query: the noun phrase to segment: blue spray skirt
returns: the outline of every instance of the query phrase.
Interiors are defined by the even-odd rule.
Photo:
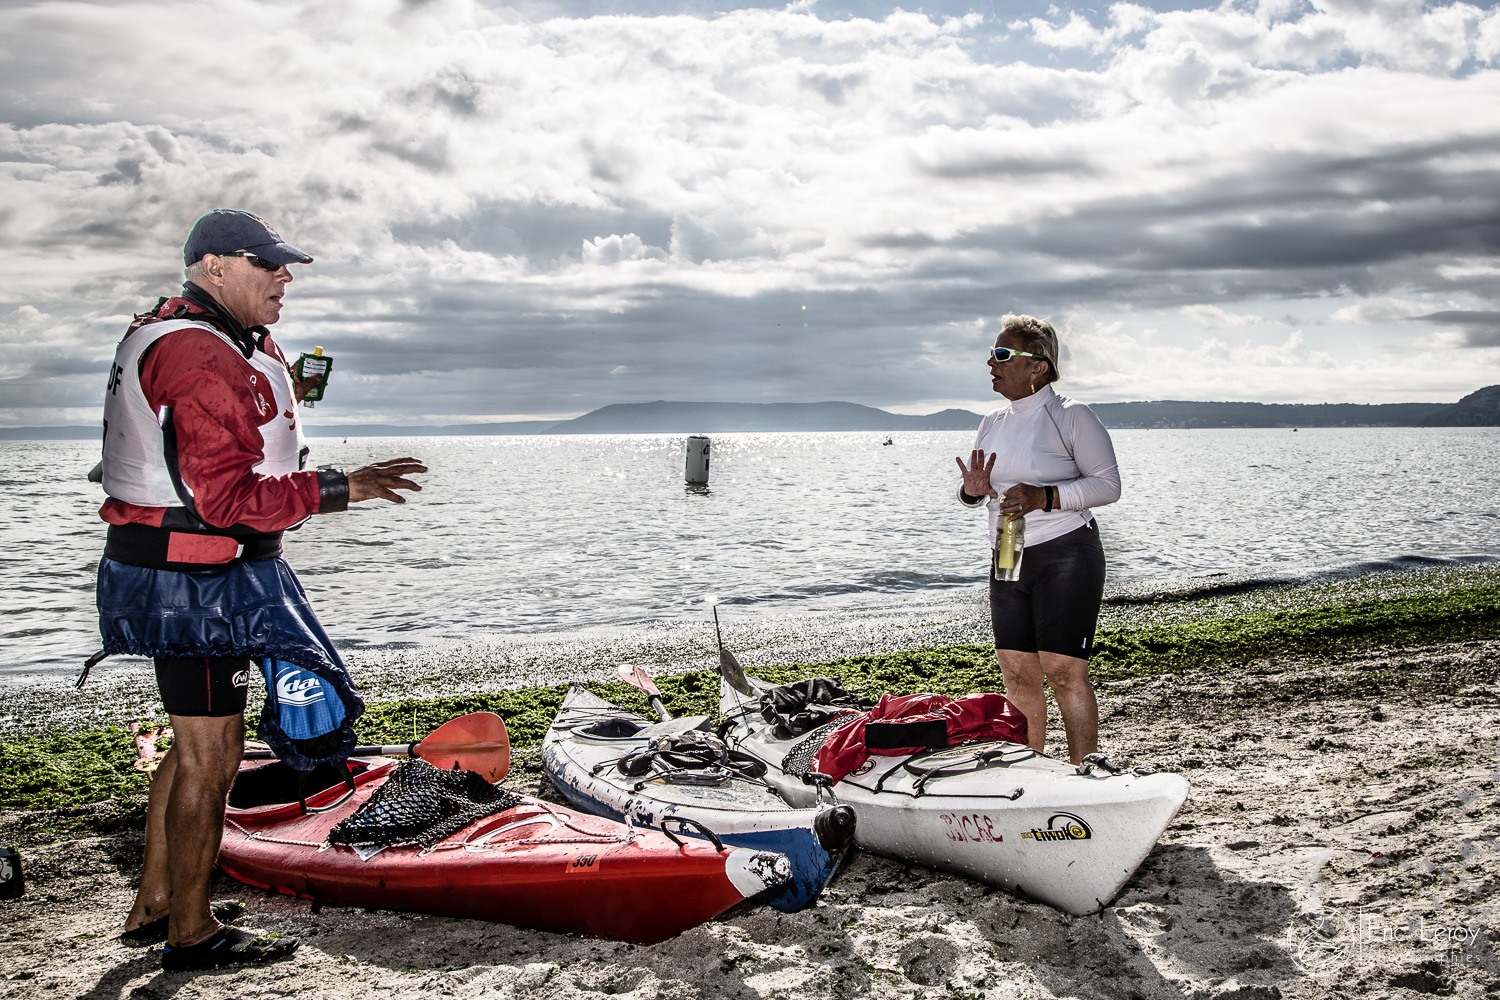
[[[294,740],[313,739],[339,728],[347,714],[345,707],[333,685],[317,675],[287,661],[267,657],[260,660],[269,700],[275,701],[278,725],[287,737]]]
[[[150,569],[101,558],[98,573],[97,598],[104,652],[154,657],[243,657],[260,661],[267,680],[267,694],[257,734],[287,763],[300,771],[345,758],[357,742],[352,724],[364,711],[364,704],[354,688],[346,668],[310,606],[300,582],[284,560],[278,557],[234,564],[224,568],[190,572]],[[337,751],[310,756],[292,742],[330,733],[337,727],[342,735]]]

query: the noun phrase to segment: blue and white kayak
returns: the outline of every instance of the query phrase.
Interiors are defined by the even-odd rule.
[[[855,818],[850,807],[814,802],[795,809],[765,782],[758,764],[747,767],[741,754],[738,767],[721,740],[702,729],[706,716],[655,723],[575,686],[569,692],[543,743],[543,765],[550,779],[567,800],[578,809],[630,824],[720,841],[725,845],[771,851],[787,856],[793,878],[764,898],[775,909],[792,913],[813,905],[853,845]]]

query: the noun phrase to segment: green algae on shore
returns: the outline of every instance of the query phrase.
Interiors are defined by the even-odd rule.
[[[131,733],[121,727],[108,728],[0,743],[0,808],[56,808],[87,804],[111,797],[145,792],[148,786],[147,776],[133,767],[138,757]]]
[[[1171,672],[1237,665],[1275,655],[1306,655],[1380,646],[1404,647],[1500,637],[1500,583],[1433,592],[1406,593],[1378,600],[1101,629],[1091,667],[1095,680],[1108,682]],[[145,792],[147,777],[132,768],[136,757],[129,734],[120,727],[0,742],[0,809],[61,808]],[[866,695],[931,691],[952,696],[1000,687],[991,647],[970,644],[856,656],[814,663],[794,663],[756,669],[767,681],[783,682],[813,675],[838,675],[850,689]],[[517,750],[538,744],[561,703],[566,684],[424,699],[405,699],[373,703],[358,725],[362,742],[378,744],[410,743],[455,715],[493,710],[504,718]],[[715,673],[698,670],[658,678],[665,703],[674,714],[717,714],[718,682]],[[645,714],[650,712],[641,694],[621,682],[589,684],[591,691]]]

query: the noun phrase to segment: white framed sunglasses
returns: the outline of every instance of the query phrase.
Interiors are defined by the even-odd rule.
[[[1045,356],[1029,352],[1024,352],[1002,347],[995,347],[991,349],[990,353],[993,360],[999,363],[1005,362],[1016,356],[1022,356],[1040,360],[1048,360]]]

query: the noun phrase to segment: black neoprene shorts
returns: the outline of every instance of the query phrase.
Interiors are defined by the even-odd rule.
[[[989,573],[990,609],[996,648],[1032,652],[1043,651],[1085,659],[1090,657],[1102,598],[1106,563],[1095,522],[1052,540],[1024,548],[1019,581],[999,582]]]
[[[228,657],[204,658],[156,657],[154,661],[158,686],[165,709],[169,715],[197,717],[226,717],[243,713],[246,707],[249,683],[250,659]]]

